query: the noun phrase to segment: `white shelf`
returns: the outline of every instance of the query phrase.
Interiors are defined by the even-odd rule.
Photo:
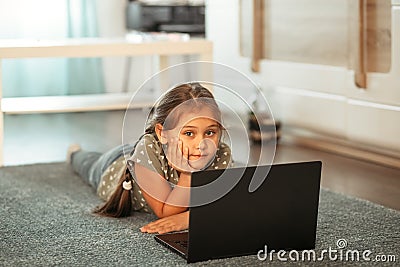
[[[106,110],[127,110],[128,104],[130,109],[135,108],[151,107],[154,103],[150,98],[137,100],[130,105],[129,103],[133,94],[115,93],[109,94],[72,95],[64,96],[54,96],[32,97],[3,98],[1,101],[1,111],[6,114],[21,114],[44,113],[77,112],[97,111]]]
[[[55,96],[33,97],[9,98],[2,98],[1,60],[6,59],[35,58],[52,58],[56,57],[65,58],[109,57],[124,56],[130,57],[135,56],[153,55],[159,57],[159,69],[162,70],[168,67],[168,57],[174,55],[198,55],[197,60],[202,61],[212,61],[212,42],[202,39],[193,39],[187,40],[183,39],[175,40],[172,35],[168,40],[158,40],[161,38],[157,37],[139,41],[134,38],[109,39],[105,38],[85,38],[54,40],[30,40],[24,39],[12,40],[0,39],[0,166],[3,166],[3,135],[4,127],[3,114],[19,114],[42,113],[94,111],[107,110],[121,110],[126,109],[132,95],[124,94],[88,95],[70,96]],[[129,107],[133,108],[147,107],[153,104],[151,100],[148,99]]]
[[[137,42],[124,39],[88,38],[79,38],[75,39],[45,40],[18,39],[16,40],[0,40],[0,59],[15,58],[40,58],[63,57],[73,58],[78,57],[97,57],[120,56],[160,55],[161,56],[198,54],[206,54],[212,56],[212,42],[202,39],[193,39],[185,41],[149,41]]]

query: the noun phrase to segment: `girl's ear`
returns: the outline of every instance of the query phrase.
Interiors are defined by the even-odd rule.
[[[158,138],[162,144],[166,144],[167,143],[167,139],[165,135],[165,132],[163,130],[163,126],[159,123],[158,122],[155,126],[155,131]]]

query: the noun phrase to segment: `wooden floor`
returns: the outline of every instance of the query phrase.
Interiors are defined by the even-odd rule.
[[[336,155],[303,147],[282,144],[278,146],[275,162],[307,161],[308,160],[319,160],[323,161],[321,186],[334,191],[364,199],[395,209],[400,210],[400,170],[378,165],[372,163]]]
[[[64,161],[66,150],[69,144],[75,142],[80,143],[82,147],[89,150],[104,151],[114,146],[122,143],[122,131],[127,140],[137,138],[143,130],[144,120],[144,112],[140,110],[130,112],[128,118],[135,123],[126,124],[123,132],[123,124],[124,112],[120,111],[59,114],[5,115],[5,148],[4,155],[5,165],[14,165],[31,164],[41,162],[57,162]],[[322,187],[348,195],[359,197],[400,211],[400,169],[394,169],[325,152],[284,143],[280,143],[277,147],[274,163],[292,162],[312,160],[319,160],[323,161],[322,180]],[[260,146],[253,145],[250,147],[249,164],[256,163],[261,151]],[[232,141],[246,149],[247,141],[238,139],[232,134]],[[233,156],[237,159],[246,154],[236,150]]]

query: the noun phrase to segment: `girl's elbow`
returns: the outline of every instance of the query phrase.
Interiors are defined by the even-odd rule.
[[[155,213],[155,214],[159,220],[160,219],[168,216],[164,215],[166,214],[160,213]]]
[[[167,209],[169,208],[165,206],[167,205],[164,205],[158,209],[154,210],[155,215],[160,219],[166,217],[170,216],[171,215],[171,211]]]
[[[153,210],[154,213],[157,217],[158,218],[160,219],[165,217],[164,213],[163,213],[162,209],[156,209],[158,210]]]
[[[188,210],[188,208],[186,207],[173,207],[166,205],[164,205],[162,209],[157,213],[156,212],[156,216],[159,218],[162,218],[170,216],[184,212]]]
[[[173,215],[177,213],[180,213],[174,210],[171,210],[171,208],[164,204],[156,213],[155,211],[156,216],[161,219],[162,218],[163,218]]]

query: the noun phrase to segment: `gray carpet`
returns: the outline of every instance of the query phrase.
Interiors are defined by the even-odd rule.
[[[140,233],[139,227],[156,218],[149,215],[139,213],[129,218],[121,219],[112,219],[91,215],[91,209],[100,203],[94,192],[75,175],[65,163],[56,163],[0,168],[0,266],[155,266],[186,265],[185,260],[160,245],[154,240],[153,235]],[[385,208],[366,201],[347,197],[322,189],[318,223],[316,251],[318,257],[323,249],[336,249],[336,240],[343,238],[349,243],[346,249],[362,251],[368,249],[372,251],[370,259],[379,254],[396,256],[397,264],[400,260],[400,212]],[[273,265],[282,264],[274,254],[273,261],[259,261],[255,255],[202,262],[192,265],[214,265],[247,266],[272,264]],[[333,261],[326,255],[322,262],[287,261],[287,265],[354,265],[367,264],[376,265],[376,262],[360,262],[340,260]],[[395,265],[391,262],[381,265]]]

